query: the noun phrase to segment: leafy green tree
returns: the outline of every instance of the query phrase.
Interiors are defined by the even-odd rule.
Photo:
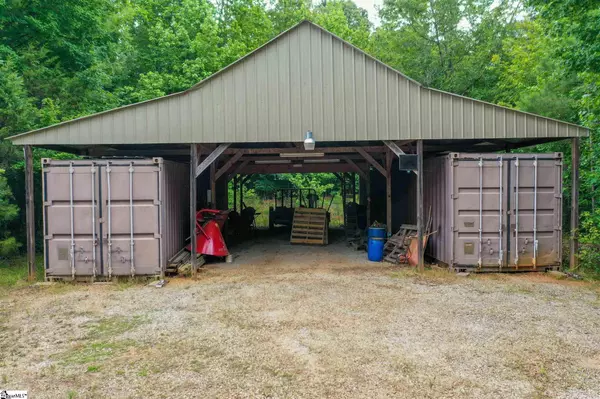
[[[10,235],[10,231],[7,227],[12,220],[16,219],[19,214],[19,208],[12,201],[13,199],[11,190],[4,175],[4,170],[0,168],[0,258],[14,254],[20,246],[16,239]]]

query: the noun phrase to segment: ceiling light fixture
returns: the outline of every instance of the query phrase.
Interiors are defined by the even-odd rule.
[[[280,153],[280,157],[289,158],[295,158],[314,157],[322,157],[326,154],[322,153],[309,153],[300,152],[296,153]]]
[[[307,131],[305,136],[304,145],[305,150],[310,151],[314,150],[315,149],[315,145],[316,143],[313,137],[313,135],[312,131]]]

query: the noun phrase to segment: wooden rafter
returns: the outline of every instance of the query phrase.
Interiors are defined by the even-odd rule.
[[[373,166],[385,177],[387,177],[387,173],[384,167],[371,156],[368,152],[363,149],[363,147],[354,147],[354,150],[360,154]]]
[[[342,156],[341,159],[343,159],[347,163],[353,167],[353,168],[362,178],[367,179],[367,176],[364,170],[361,169],[352,159],[347,156]]]
[[[239,152],[235,154],[217,171],[215,175],[215,180],[217,180],[229,170],[242,156],[244,152],[240,151]]]
[[[230,144],[221,144],[206,157],[196,168],[196,178],[205,170],[217,160],[219,156],[223,154]]]

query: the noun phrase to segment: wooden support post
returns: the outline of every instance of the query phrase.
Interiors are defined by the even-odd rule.
[[[420,272],[424,271],[424,255],[423,240],[424,236],[423,203],[423,158],[424,154],[423,147],[423,140],[418,140],[417,143],[417,228],[418,250],[418,269]]]
[[[191,240],[191,265],[192,277],[197,275],[197,268],[196,254],[197,250],[196,245],[197,236],[196,227],[196,212],[197,194],[197,190],[196,167],[198,163],[198,154],[196,145],[192,144],[190,147],[190,207],[190,218]]]
[[[244,207],[244,183],[246,178],[245,176],[240,178],[240,214]]]
[[[356,202],[356,173],[352,172],[350,175],[352,179],[353,201],[355,204]]]
[[[341,174],[342,178],[341,183],[342,198],[342,202],[343,222],[345,228],[346,226],[346,211],[345,213],[346,207],[346,174],[347,173],[343,172]]]
[[[24,147],[25,173],[25,190],[26,212],[27,250],[28,272],[28,281],[35,281],[36,277],[35,254],[35,228],[34,205],[34,187],[33,164],[32,146],[26,145]]]
[[[371,185],[370,172],[370,168],[367,172],[366,187],[366,195],[367,199],[366,208],[366,220],[367,227],[370,227],[371,223]]]
[[[392,155],[391,151],[387,150],[385,155],[386,169],[386,218],[387,232],[388,236],[392,236],[392,180],[391,182],[392,176],[391,170],[392,160]]]
[[[217,201],[216,184],[216,180],[215,176],[216,172],[216,166],[214,162],[210,165],[210,176],[211,198],[211,206],[213,209],[217,209]]]
[[[234,175],[232,183],[233,185],[233,208],[236,213],[237,211],[237,184],[238,176],[236,175]]]
[[[571,144],[572,158],[572,182],[571,186],[572,192],[571,200],[570,241],[570,262],[569,266],[571,270],[576,270],[578,266],[578,254],[579,244],[578,240],[579,220],[579,181],[580,147],[580,138],[572,138]]]

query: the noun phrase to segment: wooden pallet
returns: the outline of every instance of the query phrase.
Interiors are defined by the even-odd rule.
[[[290,239],[290,243],[295,244],[303,244],[324,245],[328,244],[328,226],[327,213],[326,209],[320,208],[295,208],[292,229]]]
[[[395,264],[406,263],[410,257],[410,243],[417,235],[417,230],[415,225],[402,225],[398,232],[388,239],[384,247],[384,261]]]

